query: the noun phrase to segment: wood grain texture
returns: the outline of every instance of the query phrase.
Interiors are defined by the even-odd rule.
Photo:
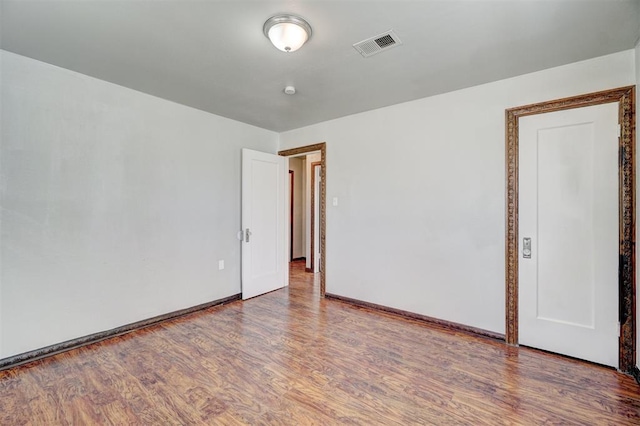
[[[619,102],[619,123],[621,127],[621,135],[619,139],[619,181],[619,312],[621,325],[619,355],[619,370],[632,373],[636,360],[636,341],[635,218],[636,214],[635,195],[636,190],[635,175],[635,86],[619,88],[508,109],[505,112],[505,129],[506,215],[505,246],[506,340],[508,344],[518,345],[518,264],[519,260],[518,245],[518,219],[519,117],[616,102]]]
[[[215,307],[104,341],[0,372],[0,425],[74,425],[97,424],[183,425],[200,424],[231,425],[315,425],[501,424],[636,425],[640,423],[640,392],[633,378],[615,370],[456,331],[446,327],[319,297],[319,274],[305,274],[303,262],[296,262],[289,287],[252,299]]]
[[[148,326],[192,313],[201,310],[231,302],[241,299],[241,294],[237,294],[228,297],[172,312],[132,323],[112,329],[77,338],[5,358],[0,359],[0,371],[9,368],[25,363],[83,346],[94,343],[116,336],[128,333]]]

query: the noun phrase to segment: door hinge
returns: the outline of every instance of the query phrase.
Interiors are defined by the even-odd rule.
[[[621,324],[619,321],[617,324],[617,335],[620,336],[621,330]]]
[[[617,136],[620,137],[621,137],[621,126],[619,123],[617,126]]]

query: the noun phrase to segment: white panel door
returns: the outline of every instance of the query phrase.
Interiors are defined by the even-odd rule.
[[[618,361],[618,103],[600,105],[519,118],[519,343],[525,345],[607,365],[617,367]],[[524,238],[530,238],[530,259],[525,242]]]
[[[287,259],[285,239],[286,239],[286,212],[285,205],[287,188],[285,179],[288,174],[287,159],[281,156],[243,149],[242,154],[242,219],[243,229],[242,256],[242,298],[247,299],[283,287],[286,279]]]

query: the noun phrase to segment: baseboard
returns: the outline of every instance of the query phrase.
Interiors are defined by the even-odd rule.
[[[313,273],[313,269],[309,268],[305,268],[305,272],[312,273]]]
[[[293,258],[292,261],[300,261],[305,260],[306,262],[306,257],[296,257],[298,258]]]
[[[332,299],[358,306],[364,307],[389,313],[435,325],[454,330],[499,340],[505,340],[504,334],[497,333],[482,329],[457,323],[439,319],[411,312],[372,303],[350,298],[333,294],[326,293],[324,298]]]
[[[638,366],[636,364],[632,369],[630,373],[636,380],[639,385],[640,385],[640,370]]]
[[[232,302],[241,299],[241,294],[236,294],[231,296],[202,304],[196,306],[175,311],[108,330],[70,340],[31,351],[1,359],[0,360],[0,371],[7,369],[53,355],[121,335],[169,320],[193,313],[198,311]]]

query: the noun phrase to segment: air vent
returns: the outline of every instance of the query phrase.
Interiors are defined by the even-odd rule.
[[[402,43],[398,36],[391,30],[384,33],[354,44],[353,47],[364,57],[368,57],[402,44]]]

